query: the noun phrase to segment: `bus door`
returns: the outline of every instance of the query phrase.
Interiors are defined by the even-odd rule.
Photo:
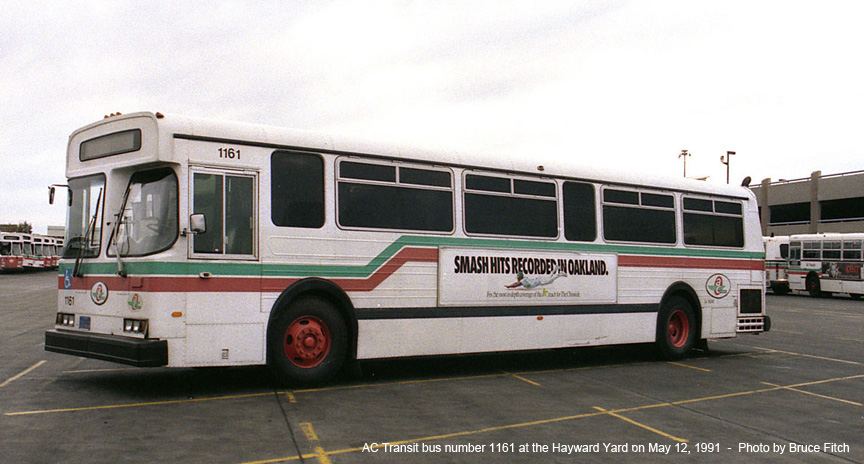
[[[187,297],[186,325],[187,329],[187,362],[209,364],[234,364],[263,362],[263,346],[254,345],[254,340],[263,340],[266,322],[261,323],[261,273],[258,232],[258,173],[253,171],[224,170],[207,167],[190,167],[189,212],[197,220],[204,219],[205,230],[191,234],[188,243],[189,260],[198,278],[192,280]],[[226,330],[226,324],[231,324],[231,330]]]

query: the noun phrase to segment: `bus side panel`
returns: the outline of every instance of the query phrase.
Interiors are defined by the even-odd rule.
[[[534,316],[471,317],[467,318],[428,318],[393,320],[359,320],[358,359],[489,352],[652,342],[655,337],[656,312],[640,313],[589,314]]]

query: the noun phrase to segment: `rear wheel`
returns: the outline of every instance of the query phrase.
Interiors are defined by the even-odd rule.
[[[810,295],[814,297],[819,297],[821,294],[821,285],[818,276],[815,274],[809,274],[806,279],[806,288]]]
[[[658,317],[656,343],[659,351],[664,358],[672,360],[682,359],[692,350],[696,342],[697,331],[695,314],[689,302],[680,296],[672,296],[663,302]]]
[[[330,303],[317,298],[303,297],[281,309],[273,320],[268,339],[268,363],[279,381],[288,386],[307,386],[325,383],[338,373],[344,363],[347,353],[347,330],[345,322],[340,313]]]

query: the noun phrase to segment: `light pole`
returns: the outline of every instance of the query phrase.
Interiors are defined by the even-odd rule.
[[[686,158],[692,155],[686,149],[681,151],[681,152],[678,156],[679,159],[683,158],[683,175],[686,179]]]
[[[736,154],[736,152],[734,151],[727,151],[726,155],[725,156],[721,155],[721,163],[725,164],[726,165],[727,177],[726,175],[727,184],[729,184],[730,178],[730,171],[729,164],[731,160],[731,156]]]

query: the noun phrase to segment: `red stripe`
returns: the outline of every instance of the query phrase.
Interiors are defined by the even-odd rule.
[[[620,255],[618,259],[618,263],[620,267],[648,267],[665,268],[698,269],[739,270],[743,270],[764,271],[764,261],[758,260],[725,259],[713,258],[669,257],[633,255]]]

